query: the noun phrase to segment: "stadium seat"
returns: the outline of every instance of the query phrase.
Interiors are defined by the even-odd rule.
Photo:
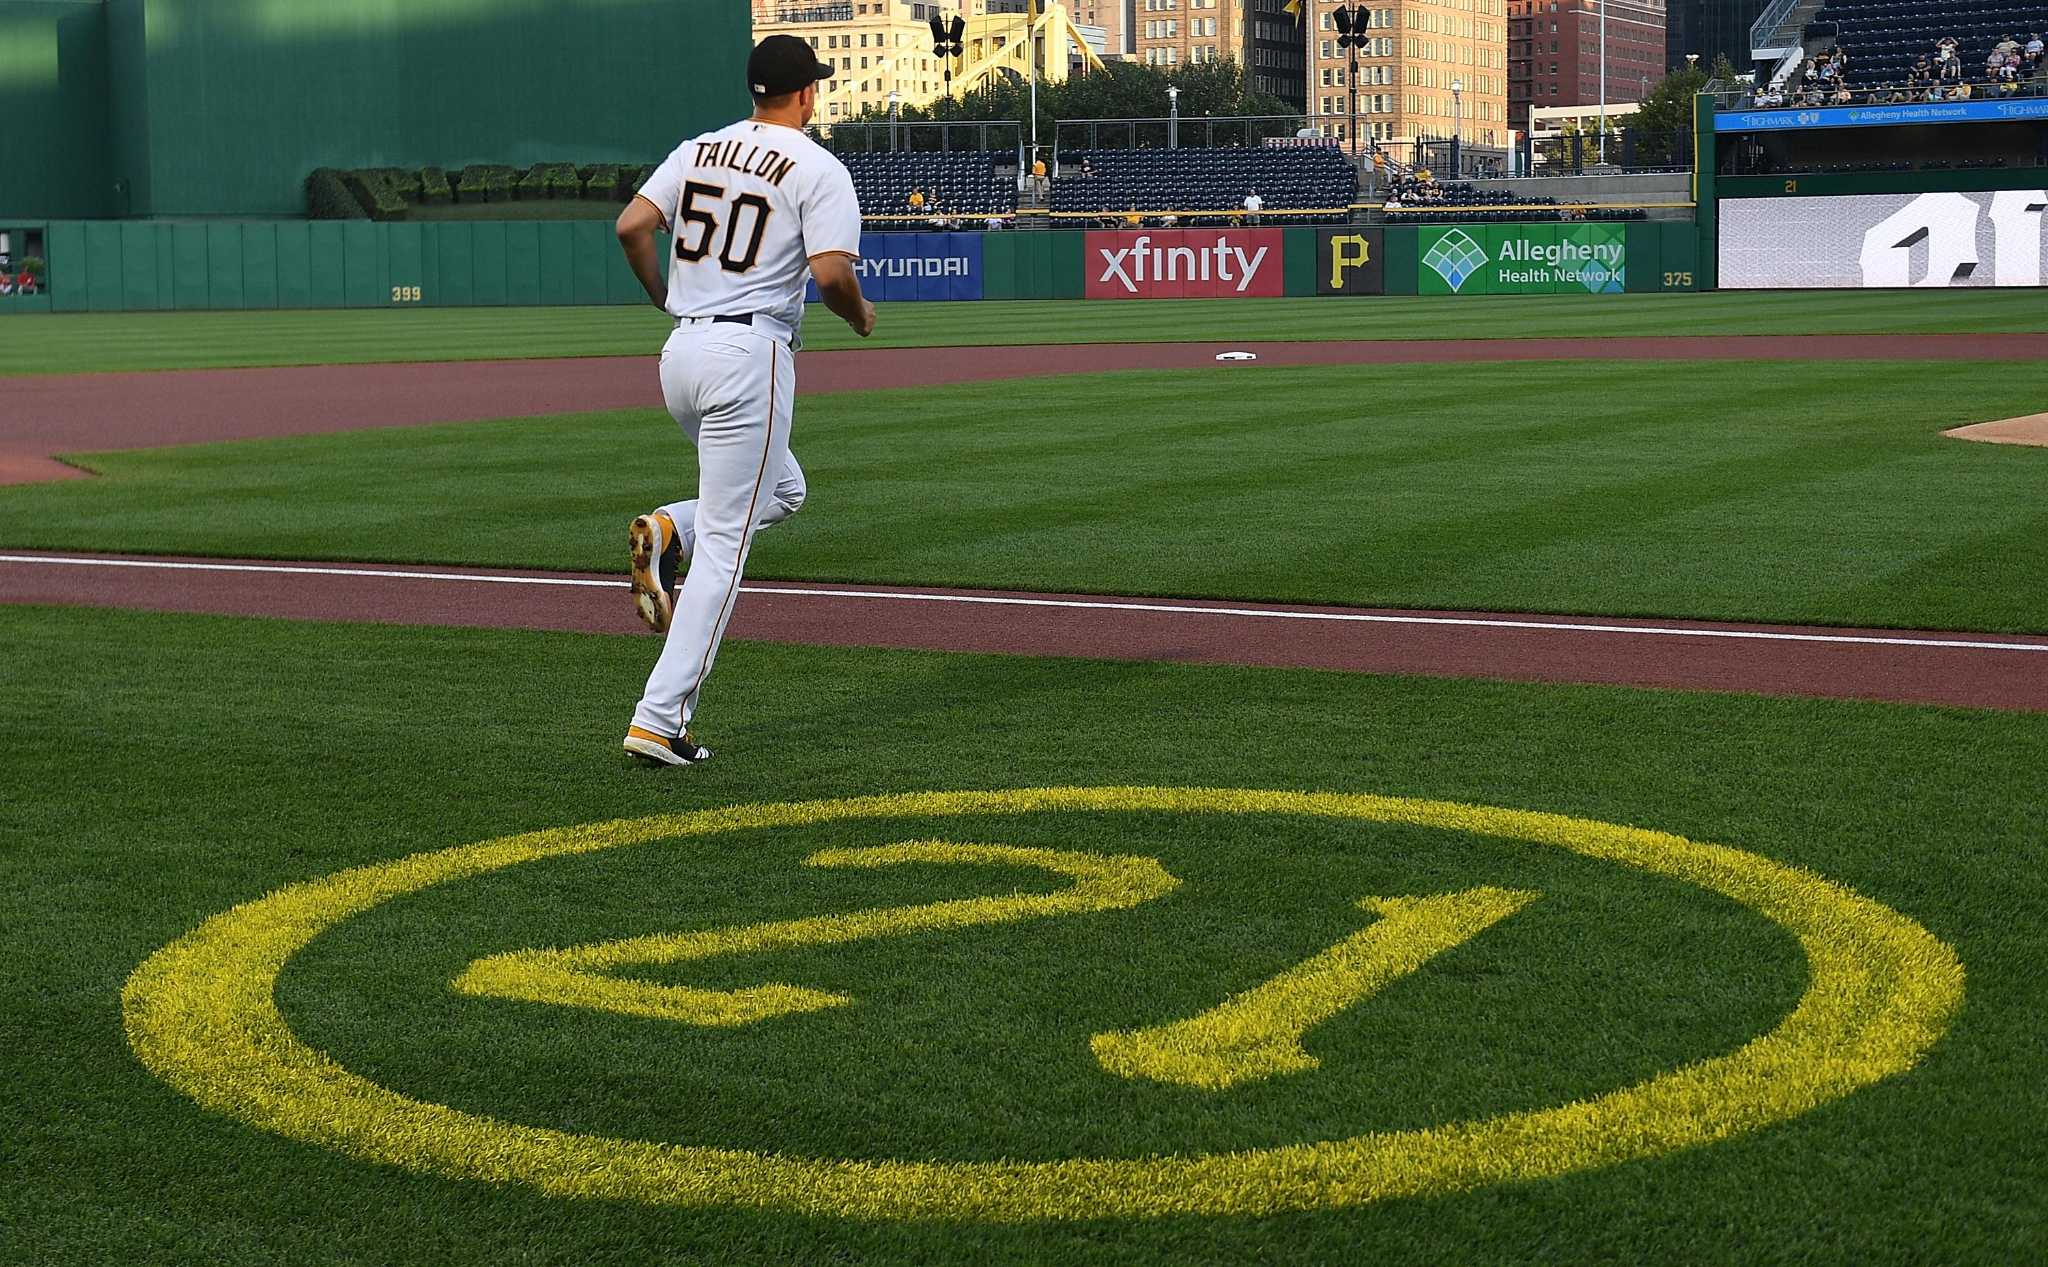
[[[913,190],[924,194],[923,216],[941,215],[966,221],[1015,215],[1018,193],[1012,180],[995,175],[997,153],[982,151],[930,153],[924,152],[887,151],[840,154],[850,173],[865,218],[912,215],[909,201]],[[920,227],[915,224],[882,222],[874,227]]]
[[[1228,223],[1241,208],[1248,193],[1257,191],[1267,213],[1298,210],[1323,211],[1323,216],[1286,216],[1287,223],[1342,222],[1356,196],[1357,174],[1349,159],[1334,146],[1179,148],[1168,150],[1086,150],[1061,152],[1051,191],[1051,209],[1054,213],[1120,215],[1134,208],[1144,213],[1226,213],[1213,216],[1188,216],[1187,223]]]
[[[2023,43],[2030,32],[2048,29],[2048,8],[2040,3],[2011,3],[1998,0],[1832,0],[1818,11],[1805,30],[1809,47],[1832,42],[1851,54],[1846,78],[1852,90],[1905,84],[1917,58],[1933,55],[1937,40],[1950,35],[1958,41],[1963,79],[1976,84],[1984,81],[1986,56],[2003,36],[2014,35]]]

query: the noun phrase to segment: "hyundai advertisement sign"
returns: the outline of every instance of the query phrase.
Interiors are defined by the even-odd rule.
[[[983,235],[975,233],[863,233],[860,257],[855,264],[865,296],[875,303],[931,300],[980,300],[983,296]],[[815,282],[806,285],[806,302],[815,303],[819,298]]]

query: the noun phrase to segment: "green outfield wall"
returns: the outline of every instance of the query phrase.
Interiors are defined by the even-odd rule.
[[[0,295],[0,312],[138,311],[645,303],[605,220],[398,222],[277,220],[0,222],[0,228],[40,231],[50,260],[46,285],[35,295]],[[1584,224],[1341,226],[1224,232],[1222,239],[1278,244],[1259,265],[1262,288],[1236,292],[1226,285],[1199,292],[1371,298],[1375,295],[1549,293],[1598,294],[1699,289],[1698,235],[1689,221]],[[913,254],[974,256],[975,293],[988,300],[1084,298],[1116,252],[1174,242],[1170,233],[1021,231],[980,234],[880,235],[879,242],[923,244]],[[1178,297],[1185,292],[1168,287],[1149,297]]]
[[[110,83],[107,10],[100,0],[0,0],[0,209],[21,217],[113,215],[109,138]]]
[[[0,0],[0,218],[278,216],[304,212],[304,178],[316,167],[527,165],[548,161],[653,163],[689,135],[747,112],[742,70],[751,35],[746,5],[691,0]]]

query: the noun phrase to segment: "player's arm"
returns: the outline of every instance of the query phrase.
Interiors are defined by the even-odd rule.
[[[872,334],[876,321],[876,311],[873,304],[864,298],[852,256],[834,252],[813,257],[809,262],[820,297],[829,310],[843,319],[859,337],[866,338]]]
[[[656,238],[657,231],[666,227],[662,214],[645,196],[635,195],[616,221],[616,234],[629,265],[655,306],[666,310],[668,286]]]
[[[801,231],[809,263],[823,303],[863,338],[869,337],[876,326],[875,306],[864,298],[854,264],[861,248],[861,213],[850,175],[837,162],[827,159],[824,169],[815,169],[801,204]]]

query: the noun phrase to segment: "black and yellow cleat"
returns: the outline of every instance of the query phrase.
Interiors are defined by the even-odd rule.
[[[695,743],[687,731],[680,737],[672,738],[631,725],[622,746],[626,753],[649,763],[668,766],[684,766],[708,761],[712,755],[710,750]]]
[[[642,619],[655,633],[666,633],[672,621],[677,575],[681,557],[679,537],[672,518],[662,510],[635,518],[628,529],[634,606]]]

